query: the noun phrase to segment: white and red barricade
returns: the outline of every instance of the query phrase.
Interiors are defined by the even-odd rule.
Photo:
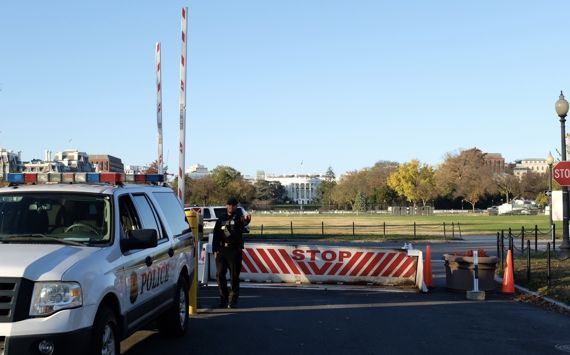
[[[416,287],[422,290],[426,290],[423,281],[423,267],[422,252],[414,249],[390,249],[369,247],[337,246],[246,243],[243,252],[241,279],[245,281],[258,282],[299,283],[331,283],[366,284]],[[209,265],[209,278],[215,280],[215,262],[212,256]]]

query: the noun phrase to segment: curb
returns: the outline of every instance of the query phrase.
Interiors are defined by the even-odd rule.
[[[553,299],[548,297],[543,296],[536,292],[515,284],[515,289],[523,293],[534,296],[546,302],[561,308],[565,310],[566,311],[570,312],[570,306],[562,302]],[[502,284],[503,278],[499,277],[500,276],[495,276],[495,280],[501,284]]]

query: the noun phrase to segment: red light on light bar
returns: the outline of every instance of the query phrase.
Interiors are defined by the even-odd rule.
[[[35,173],[25,173],[24,176],[24,182],[27,183],[36,183],[37,181],[37,174]]]
[[[121,173],[100,173],[100,182],[103,183],[109,183],[114,184],[123,183],[125,180],[125,175]]]
[[[135,183],[144,183],[145,181],[145,175],[143,174],[136,174],[134,175],[135,181]]]

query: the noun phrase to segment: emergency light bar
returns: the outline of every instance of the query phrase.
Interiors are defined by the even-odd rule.
[[[125,183],[137,183],[158,184],[164,182],[164,175],[160,174],[144,174],[104,173],[92,173],[79,172],[75,173],[8,173],[6,176],[6,181],[11,184],[34,184],[57,183],[82,183],[91,184],[104,183],[118,185]]]

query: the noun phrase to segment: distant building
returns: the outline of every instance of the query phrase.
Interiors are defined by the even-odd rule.
[[[39,159],[33,159],[29,162],[23,162],[23,172],[30,173],[41,173],[60,172],[64,172],[69,171],[65,165],[60,161],[46,161]]]
[[[208,168],[203,165],[199,164],[195,164],[186,170],[186,174],[190,176],[190,178],[195,179],[199,179],[208,176],[210,173],[208,169]]]
[[[21,152],[16,153],[10,150],[0,149],[0,181],[5,180],[5,175],[9,173],[20,172],[23,168],[21,160]]]
[[[256,175],[256,180],[276,181],[281,183],[285,188],[287,192],[287,196],[296,203],[302,205],[312,203],[317,196],[317,189],[323,179],[322,175],[285,175],[275,176],[267,175],[263,172],[258,171]]]
[[[500,153],[484,153],[485,165],[490,167],[493,173],[497,174],[501,174],[505,172],[505,160]]]
[[[71,172],[90,172],[94,171],[94,169],[90,162],[89,156],[85,152],[81,152],[76,149],[69,149],[61,152],[57,152],[54,156],[53,161],[57,162],[61,162],[64,167],[64,171]],[[45,162],[51,162],[51,151],[46,150],[45,157]]]
[[[90,163],[94,166],[97,172],[117,172],[121,173],[124,172],[124,166],[120,158],[115,157],[110,155],[100,154],[93,155],[89,155],[89,159]]]
[[[124,173],[127,174],[140,174],[147,170],[149,168],[148,166],[132,165],[125,165],[124,168]]]
[[[519,178],[523,178],[521,177],[530,171],[535,173],[544,174],[548,172],[548,164],[546,163],[546,159],[538,158],[529,158],[515,161],[515,166],[513,169],[513,174]]]
[[[249,175],[244,175],[243,178],[245,181],[251,184],[255,184],[256,180],[257,181],[256,177]]]

